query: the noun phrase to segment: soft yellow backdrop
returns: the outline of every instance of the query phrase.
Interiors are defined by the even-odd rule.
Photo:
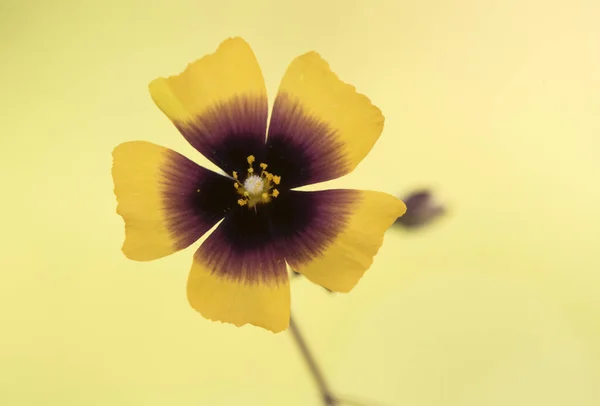
[[[186,304],[185,284],[193,249],[150,263],[135,263],[122,256],[123,222],[116,214],[110,174],[111,150],[122,141],[142,139],[168,146],[205,165],[207,161],[191,148],[151,101],[146,86],[152,78],[180,72],[188,62],[213,51],[224,38],[240,34],[254,47],[272,98],[285,68],[294,56],[313,49],[323,54],[338,74],[372,99],[388,117],[384,134],[368,158],[350,176],[331,184],[401,193],[420,186],[431,186],[450,205],[451,215],[419,234],[391,230],[372,268],[351,294],[332,296],[304,280],[293,282],[293,310],[336,392],[382,405],[541,406],[600,405],[600,217],[599,162],[600,140],[600,4],[597,0],[579,1],[360,0],[244,1],[168,0],[54,1],[0,1],[0,178],[2,194],[0,217],[0,405],[319,405],[317,391],[287,332],[275,335],[253,327],[237,328],[204,320]]]

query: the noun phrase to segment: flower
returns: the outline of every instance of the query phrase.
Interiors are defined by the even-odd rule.
[[[379,109],[351,86],[341,81],[317,53],[309,52],[294,59],[281,81],[267,132],[268,102],[262,72],[250,47],[241,37],[224,40],[215,52],[192,63],[179,75],[153,80],[148,86],[153,100],[192,146],[225,172],[225,176],[210,171],[172,150],[144,141],[125,142],[114,149],[112,174],[118,203],[117,212],[125,221],[125,239],[122,249],[127,258],[140,261],[154,260],[188,247],[219,222],[223,220],[196,251],[187,283],[187,295],[190,305],[208,319],[241,325],[252,324],[278,333],[288,327],[290,315],[290,288],[286,264],[312,281],[336,292],[349,292],[369,267],[383,240],[384,231],[407,209],[401,200],[382,192],[350,190],[297,191],[292,188],[337,178],[352,171],[371,149],[383,130],[384,118]]]

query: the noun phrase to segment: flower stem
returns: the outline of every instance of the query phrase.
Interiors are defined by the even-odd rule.
[[[291,332],[297,345],[309,368],[312,375],[316,382],[325,406],[338,406],[339,404],[338,399],[333,394],[326,382],[323,375],[320,370],[305,341],[293,317],[291,315],[290,320],[289,329]]]

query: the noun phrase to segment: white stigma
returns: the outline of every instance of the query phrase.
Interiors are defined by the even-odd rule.
[[[248,176],[244,182],[244,189],[251,195],[261,195],[264,189],[264,185],[263,181],[260,176],[254,175],[250,175],[252,176]]]

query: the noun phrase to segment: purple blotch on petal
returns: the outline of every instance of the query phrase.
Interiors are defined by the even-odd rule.
[[[354,207],[360,202],[361,196],[359,191],[338,189],[309,192],[289,191],[285,193],[284,197],[272,214],[273,228],[277,243],[290,264],[299,264],[309,262],[315,258],[321,256],[347,226],[353,212]]]
[[[258,284],[275,285],[286,282],[288,278],[285,262],[282,253],[278,251],[270,234],[267,212],[259,210],[255,211],[244,207],[239,210],[232,211],[201,246],[196,254],[196,260],[208,268],[212,273],[229,280],[245,284]]]
[[[269,126],[267,141],[267,155],[266,159],[272,172],[281,176],[283,186],[288,189],[304,185],[312,184],[329,180],[336,178],[346,173],[349,165],[343,151],[343,144],[336,135],[336,129],[332,128],[325,122],[309,115],[299,101],[284,93],[280,93],[276,98]]]
[[[263,157],[268,113],[268,102],[266,97],[248,95],[235,97],[225,102],[216,104],[199,115],[191,122],[175,124],[186,140],[195,148],[207,158],[229,174],[234,171],[241,172],[247,169],[246,157],[253,154],[258,159]]]
[[[222,219],[231,208],[237,206],[237,198],[232,180],[201,167],[185,157],[173,151],[169,151],[165,166],[162,169],[162,201],[168,228],[172,237],[176,242],[176,248],[181,249],[188,247]]]

